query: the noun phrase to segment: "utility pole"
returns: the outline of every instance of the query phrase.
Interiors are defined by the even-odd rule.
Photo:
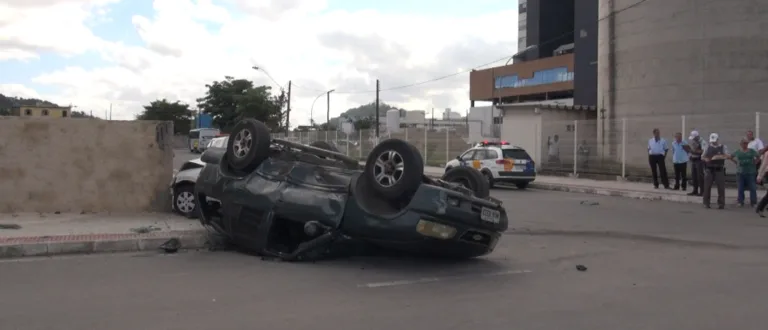
[[[110,103],[109,114],[109,119],[111,122],[112,118],[112,103]]]
[[[288,85],[287,100],[286,121],[285,127],[286,133],[286,137],[290,129],[290,121],[291,101],[291,91],[292,83],[289,79]]]
[[[332,90],[327,92],[327,116],[326,123],[325,136],[325,140],[328,141],[328,133],[330,129],[330,94],[332,91]]]
[[[375,110],[376,114],[375,123],[376,123],[375,130],[375,134],[378,142],[379,134],[379,120],[380,116],[379,109],[379,103],[380,83],[378,79],[376,81],[376,91]]]

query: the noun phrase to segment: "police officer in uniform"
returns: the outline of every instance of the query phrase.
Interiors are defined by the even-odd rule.
[[[719,142],[719,137],[717,133],[711,133],[709,139],[709,145],[702,155],[702,159],[705,164],[705,170],[703,190],[703,203],[706,208],[710,208],[711,194],[711,189],[713,184],[717,185],[718,195],[717,201],[719,209],[724,209],[725,205],[725,175],[724,168],[726,159],[732,159],[728,152],[727,147]]]

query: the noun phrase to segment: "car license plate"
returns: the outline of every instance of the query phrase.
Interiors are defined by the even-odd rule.
[[[499,223],[500,221],[500,212],[497,210],[490,209],[485,207],[482,207],[481,212],[481,220],[492,223]]]

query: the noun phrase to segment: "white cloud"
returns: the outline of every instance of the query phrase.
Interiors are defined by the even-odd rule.
[[[66,8],[73,17],[60,19],[64,30],[71,32],[69,39],[50,35],[52,25],[38,25],[12,20],[13,29],[4,28],[7,19],[0,13],[0,44],[8,37],[16,41],[31,40],[9,52],[0,52],[0,58],[29,58],[36,52],[47,50],[69,55],[85,49],[97,49],[109,62],[109,66],[91,70],[68,68],[36,77],[34,81],[61,88],[52,101],[78,104],[82,108],[115,104],[114,118],[130,119],[141,109],[140,105],[158,97],[192,102],[204,93],[205,85],[226,75],[251,79],[258,84],[272,84],[265,74],[251,69],[255,65],[265,69],[282,84],[293,79],[292,124],[307,123],[312,102],[322,91],[334,88],[339,91],[331,96],[332,113],[337,114],[348,108],[373,101],[374,93],[347,94],[342,92],[373,90],[377,77],[385,89],[469,69],[474,66],[516,52],[517,36],[516,9],[512,3],[509,11],[466,17],[438,16],[428,12],[417,14],[382,13],[373,10],[357,11],[328,11],[324,0],[225,0],[221,2],[182,0],[154,0],[154,13],[151,17],[133,16],[133,27],[145,42],[143,46],[127,46],[117,41],[103,41],[93,37],[84,22],[101,9],[94,1],[58,0],[36,0],[37,6],[10,4],[15,16],[39,14],[50,18]],[[468,107],[468,75],[462,75],[414,87],[381,92],[382,101],[414,109],[449,107],[462,111]],[[317,121],[322,122],[326,102],[318,102],[314,111]]]
[[[0,4],[0,46],[3,50],[3,55],[0,59],[31,59],[30,53],[38,53],[48,51],[66,55],[78,54],[92,49],[98,45],[99,41],[85,24],[86,20],[97,14],[92,12],[105,5],[115,1],[111,0],[7,0]]]
[[[25,98],[37,98],[41,96],[34,90],[24,86],[20,84],[0,84],[0,94]]]

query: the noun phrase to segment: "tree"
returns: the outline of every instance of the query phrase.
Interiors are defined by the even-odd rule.
[[[371,129],[374,125],[374,123],[372,119],[368,117],[365,117],[354,121],[353,125],[354,123],[355,130],[362,130]]]
[[[194,113],[190,110],[188,105],[178,101],[171,103],[165,99],[153,101],[148,105],[144,106],[144,111],[136,117],[139,120],[153,120],[172,121],[174,125],[174,133],[179,134],[187,134],[191,128],[191,121],[194,117]]]
[[[225,131],[229,131],[241,118],[254,118],[263,122],[274,131],[278,131],[282,127],[284,95],[275,96],[271,94],[271,88],[267,86],[254,87],[251,81],[244,79],[235,79],[227,75],[223,81],[216,81],[206,86],[208,90],[205,96],[197,100],[199,108],[205,113],[210,114],[215,125]]]
[[[95,119],[98,118],[93,116],[89,114],[88,114],[84,111],[72,111],[70,117],[73,118],[84,118]]]

